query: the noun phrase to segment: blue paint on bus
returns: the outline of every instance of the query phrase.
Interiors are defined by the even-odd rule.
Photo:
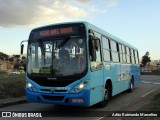
[[[87,22],[83,21],[81,22],[73,22],[54,24],[33,29],[31,33],[29,38],[27,58],[26,90],[27,102],[33,102],[55,104],[77,106],[83,106],[88,107],[101,102],[108,98],[118,94],[126,90],[131,89],[132,85],[131,84],[133,80],[133,87],[137,87],[140,81],[140,71],[138,53],[138,49],[124,41]],[[95,42],[96,46],[95,51],[92,51],[91,46],[90,37],[96,38]],[[68,63],[67,63],[64,68],[63,63],[67,61],[67,60],[60,62],[65,55],[68,55],[69,59]],[[66,30],[64,35],[59,33],[59,32],[61,29]],[[108,96],[104,93],[107,89],[109,93]],[[76,27],[76,32],[73,31]],[[96,55],[91,54],[92,52]],[[61,53],[66,53],[62,55]],[[94,58],[92,61],[92,57]]]

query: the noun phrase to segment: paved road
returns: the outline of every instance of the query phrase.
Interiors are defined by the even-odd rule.
[[[101,120],[106,119],[105,116],[113,111],[133,111],[142,110],[146,104],[148,104],[153,97],[155,95],[159,93],[160,93],[160,76],[151,76],[143,75],[145,76],[141,76],[141,82],[139,86],[140,87],[135,88],[133,92],[131,93],[124,92],[112,98],[111,102],[105,107],[103,108],[98,108],[94,106],[89,108],[77,107],[62,106],[46,104],[32,103],[20,104],[3,108],[0,108],[0,111],[49,111],[55,113],[55,111],[62,111],[60,110],[67,111],[82,111],[82,113],[80,114],[84,114],[86,110],[86,113],[88,116],[88,112],[87,111],[92,111],[90,117],[80,117],[82,115],[79,115],[79,117],[56,117],[50,118],[49,117],[46,119],[51,119],[60,120],[64,119],[71,120],[75,120],[73,119],[79,120],[83,119],[84,120]],[[102,111],[101,114],[103,113],[104,115],[99,116],[95,114],[99,112]],[[76,113],[66,113],[69,114],[71,116]],[[45,118],[38,118],[40,120]],[[114,118],[109,118],[114,120],[116,119]]]

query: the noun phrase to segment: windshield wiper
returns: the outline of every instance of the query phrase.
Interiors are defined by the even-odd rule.
[[[65,37],[59,45],[56,45],[58,46],[54,49],[57,49],[65,45],[71,37],[70,36],[66,36],[68,37]]]

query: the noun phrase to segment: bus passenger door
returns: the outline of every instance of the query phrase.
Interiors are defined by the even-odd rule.
[[[93,42],[91,43],[90,44],[90,62],[91,60],[90,65],[91,69],[89,70],[91,70],[90,74],[91,78],[91,81],[90,86],[91,84],[90,91],[90,105],[92,105],[101,101],[102,101],[103,91],[103,67],[102,60],[100,39],[98,38],[95,39],[89,42]]]

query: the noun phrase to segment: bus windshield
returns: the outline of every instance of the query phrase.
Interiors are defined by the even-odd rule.
[[[85,38],[83,37],[75,37],[73,38],[71,37],[67,37],[63,39],[54,39],[50,38],[43,40],[43,39],[39,41],[29,43],[28,50],[28,63],[27,70],[29,75],[34,75],[52,77],[59,77],[76,75],[81,74],[85,70],[87,66],[86,49]]]

